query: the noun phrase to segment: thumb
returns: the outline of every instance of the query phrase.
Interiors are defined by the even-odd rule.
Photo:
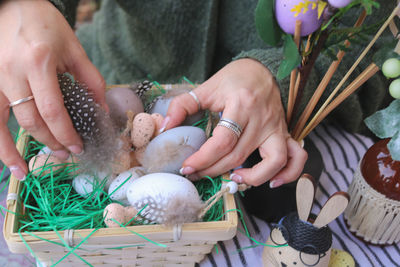
[[[87,57],[86,54],[84,57],[80,57],[74,62],[73,67],[69,69],[69,70],[76,80],[87,85],[90,92],[92,92],[95,100],[98,104],[100,104],[108,113],[109,109],[105,100],[105,95],[106,83],[103,77],[98,70]]]

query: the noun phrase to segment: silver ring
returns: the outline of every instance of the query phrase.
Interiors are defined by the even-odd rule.
[[[9,105],[9,107],[11,107],[24,103],[33,99],[34,99],[34,96],[30,95],[32,96],[30,96],[23,98],[20,99],[12,102]]]
[[[198,110],[201,110],[201,105],[199,100],[197,96],[193,91],[189,91],[188,94],[191,95],[198,105]]]
[[[239,139],[242,132],[242,130],[241,126],[237,124],[237,123],[232,120],[225,118],[221,118],[217,125],[218,126],[222,126],[227,128],[233,131],[235,135],[236,135]]]

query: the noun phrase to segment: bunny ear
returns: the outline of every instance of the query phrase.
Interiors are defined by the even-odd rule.
[[[299,179],[297,184],[296,191],[296,199],[298,215],[300,220],[307,221],[313,204],[315,191],[314,180],[312,176],[308,174],[303,174]]]
[[[349,202],[349,195],[345,192],[340,192],[337,192],[330,197],[324,205],[321,210],[314,222],[313,225],[319,228],[320,228],[326,225],[338,217],[346,208]]]

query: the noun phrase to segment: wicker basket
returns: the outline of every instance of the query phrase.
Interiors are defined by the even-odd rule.
[[[125,228],[117,228],[87,229],[60,231],[58,235],[54,232],[34,232],[30,234],[17,232],[20,226],[16,214],[20,214],[23,210],[21,199],[7,201],[7,208],[10,212],[6,214],[3,233],[10,251],[14,253],[28,253],[30,248],[38,259],[48,265],[54,264],[64,257],[56,266],[85,266],[84,260],[94,266],[193,266],[204,258],[213,248],[218,241],[228,240],[234,237],[236,233],[238,220],[234,198],[231,194],[225,194],[223,198],[225,211],[227,211],[221,221],[188,223],[179,228],[168,228],[161,225],[152,225],[132,226]],[[10,196],[19,196],[22,187],[20,181],[11,176],[8,194]],[[29,138],[26,134],[22,134],[17,144],[18,151],[22,154],[26,147]],[[165,248],[153,244],[143,239],[140,235],[158,243],[165,244]],[[50,242],[65,243],[64,247]]]

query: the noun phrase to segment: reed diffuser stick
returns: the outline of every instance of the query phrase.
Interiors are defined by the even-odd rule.
[[[296,97],[295,91],[295,87],[297,72],[297,67],[291,71],[290,82],[288,98],[287,111],[287,124],[289,124],[291,120],[293,109],[294,104]],[[297,47],[299,47],[301,31],[301,20],[296,20],[294,37],[294,41]]]
[[[311,114],[330,81],[337,69],[343,58],[346,52],[341,50],[336,54],[337,60],[332,63],[314,93],[303,112],[300,117],[292,132],[292,136],[297,139],[301,131],[304,127]],[[356,22],[354,26],[355,27],[361,26],[365,19],[367,11],[363,10]],[[350,43],[347,39],[344,44],[347,47],[349,47]]]
[[[375,35],[374,37],[363,51],[349,70],[336,87],[329,96],[328,98],[323,104],[318,111],[314,116],[308,125],[306,129],[303,130],[301,135],[296,139],[301,140],[305,135],[303,134],[309,132],[307,128],[312,126],[315,125],[315,122],[323,111],[333,98],[336,94],[338,91],[347,80],[358,65],[365,56],[369,51],[376,41],[380,36],[389,24],[394,17],[396,16],[400,9],[400,4],[394,8],[394,9],[391,14]]]
[[[309,123],[296,140],[302,140],[322,121],[328,114],[345,100],[349,96],[353,93],[369,79],[376,73],[379,71],[379,67],[375,63],[371,63],[351,84],[344,89],[342,93],[341,93],[328,105],[326,107],[317,117],[314,117],[313,121]]]

